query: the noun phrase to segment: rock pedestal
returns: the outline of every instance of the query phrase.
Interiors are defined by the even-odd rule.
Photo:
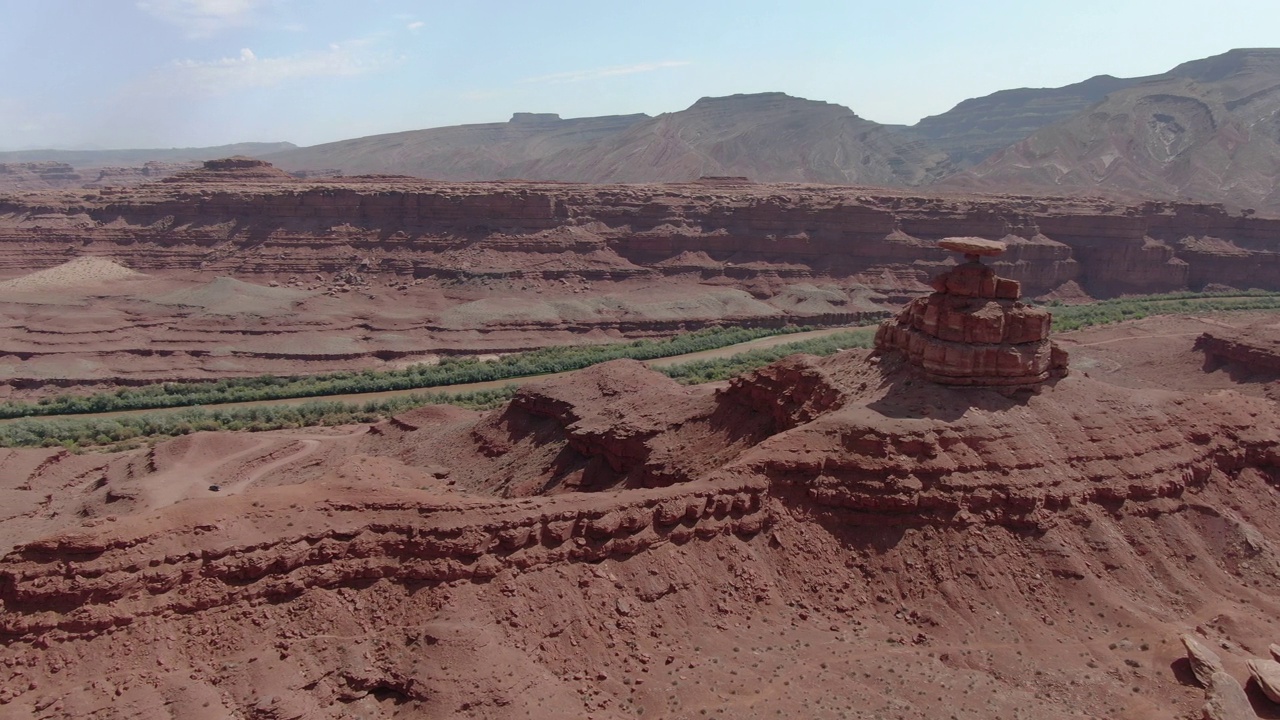
[[[1020,283],[996,276],[991,268],[981,263],[981,257],[999,254],[1005,249],[1004,243],[973,238],[951,238],[940,241],[939,246],[965,254],[966,262],[933,279],[934,294],[912,301],[898,316],[882,323],[874,341],[878,352],[899,351],[930,380],[945,385],[1014,387],[1031,386],[1066,372],[1067,354],[1049,340],[1051,313],[1019,302]]]

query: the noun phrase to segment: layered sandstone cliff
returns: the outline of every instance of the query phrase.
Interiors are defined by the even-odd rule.
[[[87,258],[144,274],[129,286],[74,282],[37,291],[0,286],[1,360],[10,381],[0,392],[39,393],[51,385],[75,386],[379,368],[461,353],[508,352],[544,346],[663,335],[717,326],[833,325],[879,320],[899,304],[929,292],[928,280],[955,263],[934,241],[951,235],[978,236],[1007,243],[1008,251],[990,264],[998,275],[1019,283],[1024,296],[1095,297],[1218,287],[1280,289],[1280,220],[1228,212],[1219,206],[1153,203],[1124,205],[1100,199],[910,194],[812,185],[760,185],[733,178],[708,178],[688,184],[590,186],[543,183],[438,183],[391,176],[302,181],[256,160],[223,162],[137,187],[0,196],[0,278],[17,276]]]
[[[50,193],[0,197],[0,273],[56,265],[71,253],[111,254],[138,270],[204,270],[241,277],[275,277],[340,271],[355,263],[394,276],[456,280],[582,277],[601,281],[692,274],[740,285],[759,278],[836,278],[895,293],[924,290],[924,282],[947,262],[946,254],[929,246],[938,238],[961,235],[1007,240],[1012,249],[994,268],[1035,297],[1073,280],[1096,296],[1199,288],[1209,284],[1280,289],[1280,221],[1228,212],[1220,206],[1151,202],[1127,206],[1104,200],[944,195],[929,197],[854,188],[792,185],[718,184],[587,186],[530,183],[450,184],[391,178],[289,182],[261,167],[230,188],[224,171],[211,169],[184,174],[159,185],[71,194]]]

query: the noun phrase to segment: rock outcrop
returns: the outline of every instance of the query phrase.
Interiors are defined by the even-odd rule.
[[[966,262],[933,279],[934,294],[912,301],[898,316],[881,324],[874,342],[879,353],[899,352],[930,381],[948,385],[975,386],[1029,387],[1066,372],[1067,354],[1049,340],[1051,316],[1047,311],[1021,303],[1019,282],[996,276],[993,269],[981,263],[980,257],[998,255],[1006,249],[1005,243],[974,238],[952,238],[939,241],[939,247],[965,254]]]
[[[1225,672],[1219,671],[1212,674],[1206,690],[1206,702],[1202,710],[1204,720],[1255,720],[1256,716],[1244,690],[1236,679]]]
[[[1213,674],[1223,672],[1223,667],[1220,659],[1217,654],[1212,651],[1192,636],[1183,634],[1180,639],[1186,650],[1189,663],[1194,676],[1202,687],[1209,688]]]
[[[1247,660],[1247,665],[1254,681],[1268,698],[1273,702],[1280,703],[1280,663],[1273,659],[1255,659]]]
[[[1169,647],[1102,650],[1099,633],[1134,634],[1188,624],[1194,606],[1230,608],[1223,636],[1258,637],[1276,611],[1277,565],[1269,552],[1241,557],[1248,543],[1276,543],[1280,501],[1270,487],[1280,469],[1280,428],[1271,402],[1229,393],[1206,395],[1126,390],[1075,374],[1027,395],[922,383],[899,362],[849,350],[829,358],[795,357],[717,387],[679,387],[632,362],[619,361],[528,387],[511,405],[490,413],[421,410],[355,433],[196,434],[128,452],[77,454],[49,449],[0,453],[6,496],[31,508],[9,531],[15,548],[0,560],[0,705],[14,715],[92,716],[109,708],[135,716],[162,715],[170,702],[245,717],[380,717],[416,708],[422,715],[509,718],[543,714],[553,692],[559,716],[581,716],[634,701],[660,717],[675,687],[684,709],[725,701],[701,688],[747,674],[732,690],[760,714],[801,716],[816,691],[852,704],[874,691],[913,705],[909,717],[933,717],[939,699],[899,689],[928,681],[967,717],[1060,716],[1064,709],[1110,718],[1134,708],[1161,717],[1185,716],[1202,700],[1168,690]],[[1135,673],[1097,673],[1086,686],[1068,682],[1121,654]],[[185,482],[196,467],[234,479],[215,493]],[[1057,656],[1016,654],[1020,648],[1060,646]],[[791,659],[812,641],[812,667]],[[146,513],[127,509],[149,497],[160,504]],[[889,646],[893,663],[866,662]],[[806,693],[792,702],[784,694],[802,682]]]
[[[28,191],[78,186],[85,178],[70,165],[60,162],[46,161],[48,162],[0,162],[0,189]]]
[[[1229,365],[1241,371],[1258,375],[1280,377],[1280,326],[1258,326],[1244,330],[1228,328],[1215,329],[1204,333],[1195,341],[1195,348],[1204,353],[1206,369],[1215,369],[1224,365]]]

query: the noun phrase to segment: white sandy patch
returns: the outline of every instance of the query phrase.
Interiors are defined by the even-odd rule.
[[[53,290],[63,289],[74,290],[120,280],[135,279],[146,277],[143,273],[136,272],[106,257],[84,256],[60,265],[1,282],[0,291]]]

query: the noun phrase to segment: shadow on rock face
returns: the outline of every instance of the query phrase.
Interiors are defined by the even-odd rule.
[[[1256,680],[1251,677],[1245,685],[1244,690],[1255,715],[1262,720],[1280,719],[1280,706],[1268,698]]]
[[[971,410],[1001,412],[1027,405],[1029,400],[1041,388],[995,389],[979,387],[965,388],[950,387],[934,383],[906,370],[886,373],[885,380],[888,390],[883,397],[868,403],[867,407],[889,418],[902,419],[919,419],[928,418],[952,423],[962,418]],[[1052,378],[1041,385],[1052,389],[1058,378]]]
[[[1185,657],[1179,657],[1170,664],[1170,669],[1174,677],[1179,684],[1190,687],[1201,687],[1195,676],[1189,659]]]

